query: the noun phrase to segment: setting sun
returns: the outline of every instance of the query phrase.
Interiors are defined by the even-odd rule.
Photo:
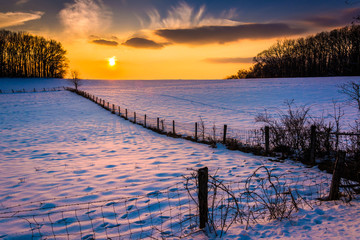
[[[116,58],[114,55],[113,57],[108,59],[109,65],[111,66],[115,66],[116,62]]]

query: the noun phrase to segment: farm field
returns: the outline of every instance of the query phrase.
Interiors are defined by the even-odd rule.
[[[240,193],[246,181],[259,167],[264,166],[283,181],[299,191],[308,204],[299,204],[299,211],[293,213],[290,219],[252,222],[247,228],[247,223],[235,222],[222,237],[228,239],[256,239],[260,238],[275,239],[355,239],[360,237],[360,222],[354,217],[360,214],[360,202],[355,199],[350,203],[338,202],[320,202],[314,199],[327,193],[332,176],[320,171],[317,167],[307,168],[302,164],[289,161],[283,163],[271,161],[267,158],[225,149],[221,144],[216,148],[180,139],[175,139],[152,132],[112,114],[86,99],[67,91],[0,94],[0,239],[107,239],[133,239],[153,237],[199,239],[216,239],[216,233],[212,232],[207,234],[197,231],[190,225],[197,222],[188,217],[196,214],[196,206],[184,188],[185,177],[202,167],[209,167],[209,173],[230,184],[235,183]],[[275,79],[271,89],[265,80],[245,81],[148,81],[85,81],[81,89],[107,100],[138,112],[186,123],[192,123],[202,117],[206,123],[226,124],[237,129],[250,129],[258,126],[254,121],[254,116],[265,109],[277,111],[284,110],[283,100],[294,99],[297,104],[310,104],[314,115],[323,114],[328,117],[332,110],[332,98],[344,104],[344,126],[355,119],[357,112],[345,103],[346,98],[337,92],[337,85],[353,78],[296,79]],[[4,92],[13,89],[50,88],[69,85],[65,80],[22,80],[6,79],[0,81],[0,87]],[[182,208],[186,204],[186,215]]]

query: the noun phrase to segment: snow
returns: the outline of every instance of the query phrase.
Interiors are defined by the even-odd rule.
[[[360,215],[360,202],[354,199],[349,205],[340,201],[319,203],[315,199],[318,186],[329,187],[331,176],[315,168],[306,168],[301,164],[288,161],[281,163],[237,151],[229,151],[220,145],[215,149],[205,145],[161,135],[119,118],[90,101],[70,91],[0,94],[0,183],[0,239],[32,239],[28,222],[4,217],[6,211],[24,211],[35,208],[37,212],[59,208],[64,205],[74,206],[96,201],[106,203],[112,199],[126,199],[126,207],[130,213],[131,206],[139,208],[140,218],[132,230],[121,225],[121,233],[128,238],[135,238],[140,236],[130,234],[141,226],[145,230],[150,227],[150,220],[157,221],[141,211],[141,206],[151,203],[167,201],[174,214],[181,211],[179,202],[188,202],[187,191],[182,191],[184,180],[183,175],[191,174],[193,170],[206,166],[211,174],[215,173],[226,182],[244,182],[259,166],[265,166],[286,181],[297,186],[314,208],[303,205],[290,219],[265,221],[252,224],[248,230],[244,224],[236,223],[226,232],[225,239],[355,239],[360,237],[360,223],[355,216]],[[270,80],[220,81],[149,81],[86,81],[81,88],[113,103],[141,112],[185,122],[195,122],[201,115],[207,122],[225,123],[238,128],[254,128],[253,116],[264,109],[279,109],[284,99],[294,98],[298,104],[313,104],[315,113],[331,111],[333,98],[345,103],[345,98],[337,92],[336,85],[354,78],[321,78],[317,79],[275,79],[273,85]],[[44,88],[57,87],[67,85],[67,81],[54,79],[45,80],[1,79],[0,86],[1,90]],[[91,223],[97,230],[97,239],[106,239],[105,234],[100,225],[117,226],[113,217],[100,218]],[[344,105],[347,112],[346,122],[357,116],[356,111]],[[150,196],[165,189],[173,189],[155,199]],[[195,233],[188,238],[207,239],[204,233]],[[176,222],[163,221],[159,226],[164,228]],[[119,215],[119,221],[130,221],[127,216]],[[54,221],[68,218],[54,215]],[[55,230],[65,234],[67,230],[59,227]],[[301,182],[310,187],[301,189]],[[146,195],[149,203],[141,200]],[[136,199],[137,206],[130,201]],[[86,223],[84,229],[88,228],[90,224]],[[72,235],[71,239],[78,239]]]

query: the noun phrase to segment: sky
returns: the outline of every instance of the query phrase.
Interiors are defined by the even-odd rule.
[[[303,37],[349,25],[353,22],[355,16],[360,15],[360,3],[356,0],[244,0],[195,0],[191,1],[181,0],[0,0],[0,29],[15,31],[24,31],[60,41],[67,52],[70,70],[77,70],[81,78],[90,79],[221,79],[236,72],[240,69],[249,69],[252,65],[252,58],[275,43],[279,40]]]

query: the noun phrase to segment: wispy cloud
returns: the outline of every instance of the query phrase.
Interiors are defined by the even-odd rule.
[[[299,28],[293,28],[285,24],[279,23],[273,23],[271,24],[247,24],[232,26],[208,26],[192,28],[182,29],[160,29],[155,31],[156,34],[166,39],[171,42],[177,43],[190,44],[196,45],[197,44],[204,44],[217,43],[221,44],[235,41],[243,39],[262,39],[289,36],[300,34],[305,32],[305,29]]]
[[[131,38],[122,44],[122,45],[135,48],[143,48],[154,49],[158,49],[163,48],[163,47],[168,44],[154,42],[155,41],[140,37],[135,37]]]
[[[225,63],[223,64],[230,63],[253,63],[253,57],[245,58],[239,58],[241,57],[235,58],[227,58],[223,57],[225,58],[211,58],[205,59],[206,62],[213,63]]]
[[[66,7],[60,11],[59,16],[63,25],[64,25],[68,34],[85,37],[89,36],[91,34],[95,34],[104,32],[110,26],[112,17],[111,13],[103,3],[102,0],[74,0],[74,3],[70,4],[66,4]]]
[[[16,3],[16,5],[21,5],[25,4],[29,2],[29,0],[18,0]]]
[[[33,20],[36,20],[41,18],[44,13],[44,12],[37,11],[37,12],[26,13],[24,12],[13,12],[1,13],[0,11],[0,28],[10,27],[15,26],[22,25],[26,22]]]
[[[239,24],[239,22],[234,21],[230,20],[234,13],[234,9],[227,12],[223,12],[221,17],[217,18],[210,15],[206,14],[206,9],[205,5],[204,5],[197,9],[189,5],[185,2],[180,2],[178,5],[173,7],[168,10],[166,16],[161,16],[157,9],[148,10],[147,15],[147,19],[143,18],[139,18],[143,28],[150,29],[157,29],[164,28],[171,29],[186,28],[204,26],[217,25],[226,26]]]

